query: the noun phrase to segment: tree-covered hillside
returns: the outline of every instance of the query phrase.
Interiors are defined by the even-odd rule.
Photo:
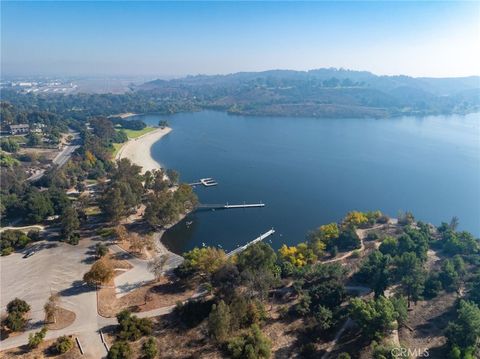
[[[318,69],[307,71],[275,70],[260,72],[247,72],[224,75],[205,76],[207,75],[192,76],[168,81],[162,80],[151,81],[135,88],[136,92],[153,93],[167,97],[191,98],[200,107],[220,109],[239,114],[256,115],[325,117],[385,117],[403,115],[418,115],[463,113],[477,111],[480,107],[480,77],[448,78],[416,78],[405,76],[378,76],[369,72],[338,69]]]

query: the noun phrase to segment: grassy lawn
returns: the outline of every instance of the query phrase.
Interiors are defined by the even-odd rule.
[[[124,144],[120,143],[113,143],[112,146],[113,144],[113,149],[112,154],[114,158],[122,146]]]
[[[90,206],[85,208],[85,213],[89,216],[93,216],[101,214],[101,209],[97,206]]]
[[[156,129],[157,128],[151,127],[145,127],[145,128],[141,130],[137,130],[123,129],[117,127],[116,130],[118,131],[123,130],[127,135],[129,139],[134,139],[139,137]],[[121,147],[122,147],[123,143],[113,143],[113,149],[112,153],[114,157],[115,157]]]
[[[145,128],[141,130],[137,130],[123,129],[123,130],[127,135],[129,139],[133,139],[141,136],[145,134],[154,130],[156,129],[153,127],[145,127]]]

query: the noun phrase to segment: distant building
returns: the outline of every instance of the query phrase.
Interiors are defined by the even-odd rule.
[[[21,124],[17,125],[10,125],[9,127],[11,136],[12,135],[17,135],[24,134],[28,134],[30,129],[28,124]]]
[[[34,123],[30,129],[30,132],[38,134],[43,134],[44,128],[46,128],[46,125],[42,123]]]

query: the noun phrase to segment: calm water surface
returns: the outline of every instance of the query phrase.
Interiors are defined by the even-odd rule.
[[[149,124],[157,124],[160,119],[167,119],[174,130],[152,147],[152,156],[166,167],[179,170],[182,181],[191,182],[204,177],[214,177],[220,184],[216,187],[195,189],[202,203],[222,203],[265,202],[266,208],[231,210],[199,211],[185,219],[194,223],[188,228],[184,220],[165,234],[165,242],[174,252],[181,252],[203,244],[218,245],[229,251],[273,227],[278,231],[271,239],[273,247],[279,247],[280,243],[294,244],[304,240],[306,232],[322,224],[339,220],[350,210],[379,210],[395,217],[399,210],[410,210],[421,220],[439,224],[455,215],[460,218],[461,228],[480,235],[480,114],[461,116],[385,119],[322,119],[231,116],[221,112],[204,111],[170,116],[147,115],[139,117]]]

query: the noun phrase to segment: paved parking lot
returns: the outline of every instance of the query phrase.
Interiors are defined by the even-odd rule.
[[[37,251],[34,255],[28,258],[23,258],[23,253],[15,253],[0,259],[0,279],[1,283],[0,300],[2,314],[5,313],[7,303],[16,297],[26,301],[31,307],[31,319],[27,331],[20,335],[5,340],[0,343],[0,349],[6,349],[24,344],[28,337],[28,333],[39,328],[43,324],[44,316],[43,308],[51,293],[56,292],[60,294],[60,306],[76,313],[76,318],[73,324],[62,330],[47,332],[47,338],[60,336],[66,334],[77,334],[83,342],[87,353],[86,357],[95,358],[102,358],[106,353],[96,330],[104,325],[112,324],[112,320],[99,317],[97,313],[96,294],[92,288],[85,285],[82,281],[83,274],[89,270],[93,260],[92,253],[95,242],[89,239],[82,239],[79,245],[75,246],[58,242],[37,242],[34,247]]]
[[[1,258],[0,271],[1,286],[0,301],[2,312],[4,312],[7,303],[16,297],[27,301],[31,307],[32,323],[42,321],[44,317],[43,307],[51,294],[55,292],[61,293],[71,287],[76,281],[80,280],[89,267],[85,260],[88,243],[80,243],[79,247],[57,242],[40,242],[33,247],[38,251],[30,258],[23,258],[23,253],[15,253]],[[68,296],[62,298],[62,305],[65,300],[68,304]]]

